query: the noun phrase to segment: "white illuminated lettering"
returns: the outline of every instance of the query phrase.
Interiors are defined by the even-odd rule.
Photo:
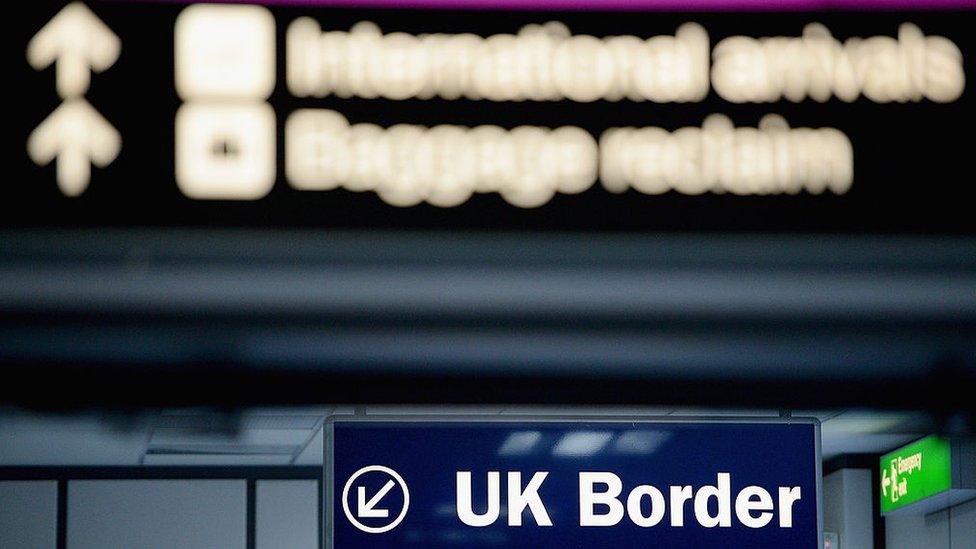
[[[916,25],[907,22],[900,26],[897,38],[878,36],[866,38],[851,38],[842,43],[833,37],[825,26],[815,23],[806,26],[801,37],[754,38],[739,36],[724,39],[715,46],[712,56],[712,84],[719,95],[730,102],[773,102],[784,98],[795,103],[810,98],[821,103],[833,97],[850,102],[862,96],[877,103],[920,101],[925,98],[935,102],[950,102],[959,98],[964,90],[965,82],[962,55],[958,47],[948,39],[940,36],[926,37]]]
[[[373,191],[389,204],[408,207],[425,201],[440,207],[456,207],[475,193],[497,192],[511,204],[521,207],[537,207],[549,201],[557,193],[573,194],[588,190],[599,176],[606,190],[619,193],[631,187],[647,195],[673,191],[690,195],[710,192],[742,195],[793,194],[800,192],[845,194],[853,181],[853,149],[847,136],[833,128],[790,128],[780,116],[764,117],[758,128],[735,128],[726,116],[712,114],[701,128],[682,128],[672,133],[659,128],[611,128],[601,136],[599,148],[592,136],[578,127],[547,128],[524,126],[508,130],[493,126],[470,128],[448,125],[431,128],[401,124],[385,129],[369,124],[350,125],[342,115],[330,110],[306,109],[293,113],[285,125],[286,175],[291,186],[303,190],[328,190],[342,187],[352,191]]]
[[[637,487],[629,493],[627,500],[627,513],[632,522],[638,526],[647,528],[655,526],[662,521],[665,511],[665,500],[661,491],[654,487],[649,485],[643,485]],[[649,498],[650,502],[650,514],[645,517],[642,512],[641,505],[642,500],[645,496]]]
[[[468,128],[447,125],[430,128],[401,124],[385,130],[372,124],[349,124],[343,116],[330,110],[306,109],[294,112],[285,125],[286,175],[291,186],[303,190],[328,190],[342,187],[352,191],[373,191],[393,206],[411,206],[424,201],[444,208],[462,204],[474,193],[497,192],[511,204],[521,207],[537,207],[549,201],[556,193],[573,194],[588,190],[599,176],[606,190],[621,192],[631,187],[647,195],[674,191],[689,195],[710,192],[742,195],[793,194],[800,192],[845,194],[853,181],[853,149],[847,136],[833,128],[790,128],[780,116],[764,117],[758,128],[735,128],[726,116],[712,114],[701,128],[682,128],[672,133],[659,128],[610,128],[601,136],[600,145],[580,127],[547,128],[524,126],[509,130],[494,126]]]
[[[487,507],[484,513],[478,514],[473,511],[472,502],[472,473],[468,471],[458,471],[456,475],[456,507],[458,518],[466,525],[476,527],[484,527],[493,524],[499,516],[500,510],[500,473],[496,471],[487,472]]]
[[[731,527],[730,473],[718,473],[716,486],[705,485],[697,491],[694,500],[694,507],[696,520],[702,527],[711,528],[716,526]],[[717,503],[717,512],[714,516],[710,514],[708,503],[710,499],[715,499]]]
[[[487,37],[473,35],[382,33],[374,23],[360,22],[347,31],[323,32],[316,20],[303,16],[292,22],[287,31],[287,81],[290,92],[299,97],[383,97],[389,99],[428,98],[516,101],[528,100],[617,101],[692,102],[704,100],[712,86],[722,98],[735,103],[815,100],[823,103],[832,97],[851,102],[862,96],[879,103],[917,101],[951,102],[959,98],[964,90],[965,78],[961,51],[953,42],[942,36],[925,36],[914,23],[901,24],[896,37],[851,38],[842,43],[821,23],[808,24],[800,37],[729,37],[710,50],[708,31],[696,23],[685,23],[671,36],[575,36],[560,22],[524,26],[515,34],[499,34]]]
[[[779,518],[779,527],[789,528],[793,526],[793,507],[795,503],[801,499],[801,487],[780,487],[778,492]]]
[[[539,494],[539,490],[549,472],[535,472],[526,486],[522,487],[522,476],[520,472],[507,472],[507,498],[508,525],[517,527],[523,524],[522,516],[525,509],[527,508],[538,526],[552,526],[553,524]],[[459,470],[456,474],[456,508],[458,518],[467,526],[482,527],[490,526],[496,522],[501,512],[500,483],[500,472],[494,471],[487,472],[487,501],[486,510],[480,514],[473,512],[472,493],[472,472]]]
[[[773,501],[769,492],[762,488],[757,486],[748,486],[738,493],[735,502],[735,508],[736,516],[741,523],[750,528],[760,528],[766,526],[772,519]],[[754,515],[752,511],[760,511],[758,515]]]
[[[613,526],[620,522],[624,515],[624,506],[617,498],[622,493],[622,482],[617,475],[607,472],[580,472],[579,477],[579,486],[580,526]],[[597,513],[597,505],[608,507],[607,512],[602,514]],[[595,491],[595,484],[605,485],[606,490],[599,492]]]
[[[672,133],[659,128],[611,128],[600,137],[600,178],[605,188],[612,192],[622,192],[631,187],[645,194],[659,194],[672,190],[685,194],[700,194],[704,192],[731,193],[739,195],[794,194],[802,190],[816,195],[828,190],[835,194],[846,194],[853,181],[853,148],[846,135],[833,128],[790,128],[780,116],[766,116],[757,128],[735,128],[727,117],[719,114],[708,117],[701,128],[682,128]]]
[[[539,526],[553,526],[552,522],[538,492],[542,484],[548,475],[548,472],[535,472],[523,490],[521,483],[521,472],[508,472],[508,525],[513,526],[521,526],[523,510],[527,507]]]
[[[285,84],[290,93],[300,98],[315,97],[513,101],[650,101],[659,103],[702,102],[713,88],[719,96],[733,103],[791,101],[867,100],[877,102],[957,101],[966,86],[961,50],[945,36],[927,36],[913,23],[902,23],[895,35],[836,39],[825,25],[811,22],[798,37],[729,37],[712,46],[706,29],[692,21],[678,26],[674,34],[647,37],[575,35],[560,21],[526,25],[511,35],[384,33],[376,24],[363,20],[347,30],[324,30],[316,19],[298,16],[285,30]],[[374,193],[390,206],[409,207],[425,203],[444,208],[460,206],[477,193],[496,193],[514,207],[533,208],[549,203],[557,194],[583,193],[599,179],[609,192],[753,195],[847,193],[854,181],[853,147],[847,135],[835,127],[793,128],[779,115],[769,114],[755,127],[735,127],[727,116],[713,113],[698,127],[684,127],[671,131],[656,127],[609,128],[597,140],[581,127],[442,126],[350,124],[340,113],[321,109],[299,109],[285,123],[285,176],[292,188],[311,191],[341,189]],[[254,6],[197,6],[187,7],[177,18],[175,36],[176,90],[185,102],[176,115],[175,173],[178,186],[190,199],[261,199],[274,187],[276,176],[276,114],[267,101],[275,87],[275,19],[267,9]],[[83,192],[89,174],[77,152],[59,157],[59,182],[67,195]],[[39,36],[28,49],[32,65],[44,67],[55,50]],[[97,69],[115,59],[114,46],[108,41],[96,48]],[[36,163],[51,161],[40,132],[29,150]],[[87,80],[65,79],[67,88],[86,89]]]
[[[670,489],[670,524],[674,527],[680,527],[684,526],[684,509],[685,503],[693,498],[693,490],[692,486],[672,486]]]
[[[374,191],[387,203],[397,206],[411,206],[425,201],[436,206],[451,207],[463,203],[474,193],[497,192],[511,204],[522,207],[537,207],[547,202],[557,193],[580,193],[591,187],[597,176],[598,152],[596,142],[590,134],[578,128],[568,127],[554,129],[524,126],[508,130],[493,126],[483,126],[472,129],[456,126],[439,126],[432,128],[410,125],[397,125],[387,129],[367,124],[350,125],[341,114],[328,110],[306,109],[292,113],[285,125],[285,172],[290,185],[300,190],[328,190],[341,187],[354,191]]]
[[[677,528],[685,527],[685,507],[688,500],[693,502],[694,524],[706,528],[729,528],[733,526],[733,515],[743,526],[756,529],[768,526],[777,512],[772,495],[764,488],[753,485],[744,487],[733,495],[731,473],[718,472],[716,483],[695,488],[689,485],[668,487],[669,499],[665,498],[664,491],[652,485],[639,485],[630,490],[626,498],[626,508],[622,502],[623,483],[616,474],[609,472],[581,472],[579,476],[579,492],[580,526],[609,527],[618,525],[625,516],[636,526],[644,528],[656,527],[663,522],[666,513],[670,512],[670,526]],[[793,528],[794,504],[801,499],[799,487],[779,487],[778,510],[780,528]],[[644,512],[644,500],[649,502],[649,512]]]
[[[618,100],[622,97],[661,102],[701,101],[708,93],[709,47],[708,33],[699,25],[690,22],[681,26],[674,36],[655,36],[645,41],[635,37],[598,37],[571,34],[563,24],[528,25],[515,34],[498,34],[484,38],[470,34],[424,34],[416,36],[400,32],[382,34],[374,23],[359,23],[347,31],[322,32],[316,20],[302,16],[291,23],[287,32],[287,82],[290,92],[299,97],[380,97],[397,100],[410,98],[481,99],[496,101],[551,100],[595,101],[601,99]]]

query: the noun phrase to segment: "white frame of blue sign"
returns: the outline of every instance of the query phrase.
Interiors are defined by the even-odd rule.
[[[462,423],[513,423],[528,422],[565,423],[608,423],[673,424],[677,423],[740,424],[808,424],[814,426],[815,468],[815,479],[817,506],[818,549],[822,548],[824,543],[823,502],[823,486],[821,424],[817,418],[809,417],[701,417],[673,416],[657,417],[562,415],[517,415],[505,416],[482,414],[428,414],[390,415],[334,414],[325,418],[323,429],[324,440],[322,498],[322,534],[325,549],[334,549],[334,505],[331,493],[334,483],[334,427],[336,422],[351,423],[436,423],[457,422]]]

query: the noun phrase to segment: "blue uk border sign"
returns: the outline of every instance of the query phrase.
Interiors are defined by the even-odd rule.
[[[476,547],[685,547],[818,548],[821,542],[819,426],[815,420],[735,421],[661,421],[465,418],[395,419],[360,417],[335,419],[326,425],[325,539],[327,548]]]

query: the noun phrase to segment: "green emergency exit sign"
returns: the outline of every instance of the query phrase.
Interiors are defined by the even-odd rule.
[[[950,440],[937,436],[930,436],[880,457],[881,499],[881,512],[887,513],[952,489],[952,453]]]

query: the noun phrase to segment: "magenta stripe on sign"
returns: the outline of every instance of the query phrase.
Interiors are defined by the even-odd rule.
[[[840,10],[893,10],[976,9],[976,0],[747,0],[216,0],[223,3],[253,3],[257,4],[320,7],[350,7],[465,9],[559,10],[662,11],[817,11]],[[189,3],[193,0],[183,0]]]

